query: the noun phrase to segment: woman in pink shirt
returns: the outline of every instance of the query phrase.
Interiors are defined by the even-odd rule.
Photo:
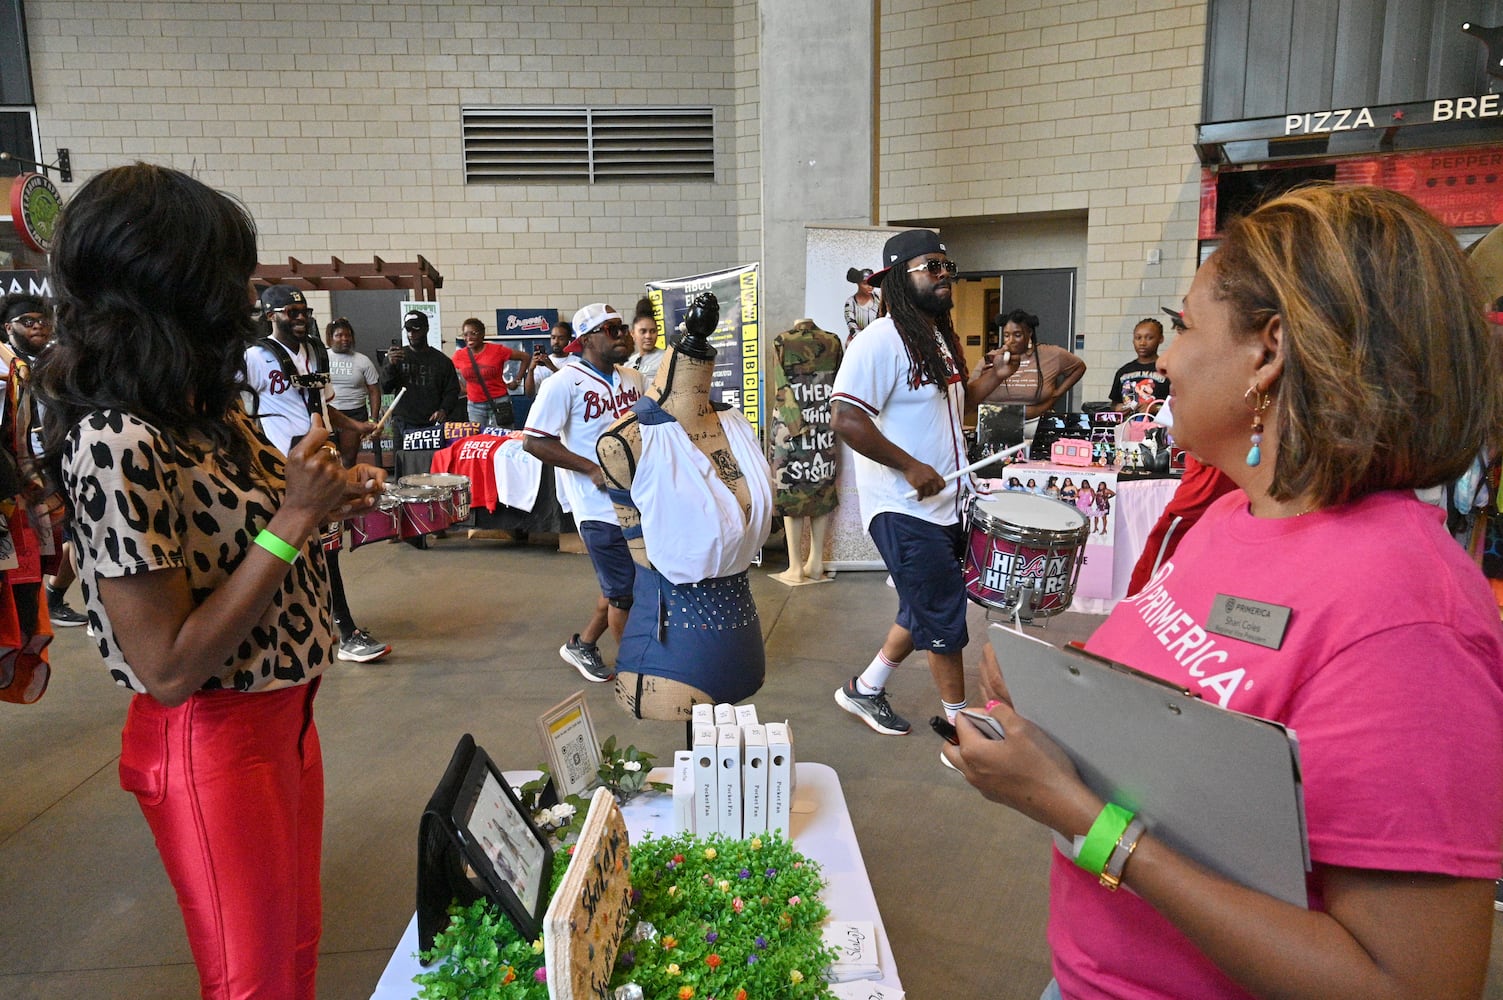
[[[1298,733],[1310,861],[1307,909],[1277,899],[1194,863],[1158,838],[1151,802],[1134,815],[1092,793],[1057,746],[1008,705],[1003,675],[982,667],[1006,740],[988,741],[967,722],[947,755],[982,793],[1087,846],[1053,854],[1049,930],[1054,976],[1045,997],[1478,997],[1486,979],[1495,886],[1503,856],[1503,627],[1479,569],[1445,531],[1442,512],[1417,500],[1413,491],[1454,480],[1503,423],[1503,351],[1484,321],[1481,292],[1451,233],[1402,194],[1366,187],[1310,187],[1282,196],[1231,225],[1184,298],[1184,329],[1157,362],[1171,384],[1176,442],[1239,487],[1216,501],[1139,593],[1120,603],[1086,647],[1233,709],[1279,721]],[[1286,615],[1276,643],[1255,644],[1216,628],[1214,609],[1230,597]]]

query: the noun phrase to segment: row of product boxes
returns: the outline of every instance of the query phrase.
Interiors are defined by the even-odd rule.
[[[676,829],[702,836],[716,833],[735,838],[750,837],[763,832],[780,830],[789,836],[791,804],[795,786],[794,755],[790,725],[786,722],[760,723],[754,705],[721,705],[696,705],[691,727],[691,747],[675,754],[673,803]]]

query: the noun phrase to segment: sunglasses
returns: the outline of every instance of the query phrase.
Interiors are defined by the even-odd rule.
[[[299,307],[297,308],[283,307],[272,310],[275,313],[281,313],[291,318],[311,317],[312,313],[310,309]]]
[[[906,273],[915,273],[919,271],[926,271],[932,276],[938,276],[942,271],[950,276],[958,274],[958,265],[954,260],[931,258],[919,266],[908,268]]]
[[[48,317],[32,315],[23,315],[16,317],[9,321],[19,325],[28,329],[34,329],[52,325],[52,320]]]

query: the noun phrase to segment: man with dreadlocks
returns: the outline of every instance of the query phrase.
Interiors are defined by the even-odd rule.
[[[904,735],[911,727],[889,704],[884,687],[893,669],[916,647],[924,649],[945,712],[950,721],[967,704],[961,652],[969,642],[961,561],[966,542],[961,523],[960,483],[944,479],[967,463],[960,419],[967,401],[984,398],[1001,380],[994,369],[984,370],[969,384],[962,350],[951,319],[952,281],[957,269],[935,232],[911,229],[891,237],[883,248],[883,269],[872,273],[870,283],[882,289],[883,314],[850,343],[834,384],[832,424],[839,437],[857,453],[856,477],[863,519],[891,575],[900,600],[896,620],[872,663],[835,693],[835,702],[881,734]]]

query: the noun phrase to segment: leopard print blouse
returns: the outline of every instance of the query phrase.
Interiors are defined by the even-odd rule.
[[[117,636],[122,624],[111,621],[94,581],[162,569],[186,573],[194,603],[201,603],[226,580],[250,550],[254,536],[271,520],[283,488],[283,459],[237,406],[229,419],[246,437],[271,481],[256,478],[207,444],[178,446],[153,427],[121,410],[91,412],[70,433],[63,452],[63,484],[72,502],[80,582],[91,629],[110,674],[117,683],[142,693],[146,690],[120,652]],[[256,625],[204,689],[267,690],[307,683],[327,668],[333,658],[333,638],[326,561],[315,537],[288,572]]]

